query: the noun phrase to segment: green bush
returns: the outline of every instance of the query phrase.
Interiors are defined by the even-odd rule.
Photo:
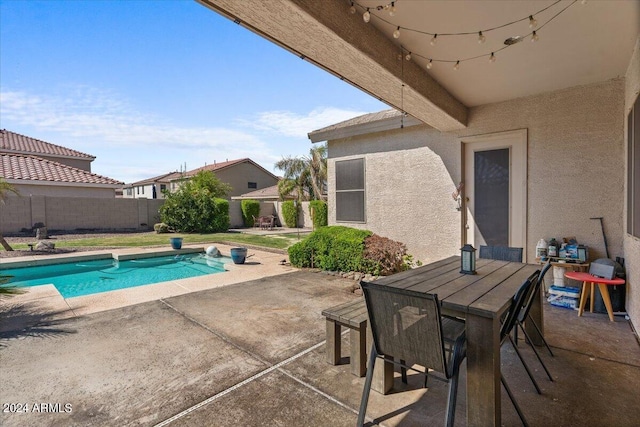
[[[254,218],[258,218],[260,211],[260,202],[253,200],[241,200],[241,208],[243,220],[245,227],[254,227]]]
[[[289,248],[289,257],[291,264],[297,267],[315,267],[331,271],[360,271],[362,265],[364,249],[364,239],[373,233],[369,231],[340,226],[333,226],[329,227],[322,227],[310,234],[308,238],[294,245]]]
[[[328,206],[326,202],[321,200],[312,200],[310,203],[310,208],[313,212],[313,225],[314,229],[328,225]]]
[[[169,227],[167,224],[163,223],[156,223],[153,228],[156,233],[168,233],[169,231]]]
[[[187,181],[175,193],[166,193],[165,201],[160,210],[161,221],[178,232],[193,232],[206,233],[227,231],[230,223],[229,212],[229,204],[227,200],[220,198],[225,196],[231,188],[228,184],[222,183],[211,171],[202,171]]]
[[[297,227],[297,218],[298,214],[296,205],[295,205],[294,201],[289,200],[282,203],[282,212],[284,219],[286,227],[292,228]]]
[[[340,226],[327,226],[318,229],[309,235],[309,237],[289,248],[289,260],[294,267],[312,267],[330,271],[354,271],[376,275],[388,275],[411,268],[412,262],[412,257],[406,253],[406,246],[399,242],[373,234],[369,231]]]

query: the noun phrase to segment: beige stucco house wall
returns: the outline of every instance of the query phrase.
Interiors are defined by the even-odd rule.
[[[45,155],[38,153],[38,157],[56,162],[86,171],[91,172],[91,164],[94,159],[92,158],[85,159],[83,158],[64,156],[57,156]]]
[[[626,300],[627,310],[635,326],[637,332],[640,328],[640,239],[625,232],[624,237],[623,244],[626,262],[627,286],[627,298]],[[636,43],[633,55],[626,74],[625,85],[625,105],[624,109],[625,125],[626,130],[626,118],[640,92],[640,36]],[[625,178],[625,189],[624,194],[627,195],[626,182]],[[626,224],[626,209],[623,223]],[[625,131],[625,148],[627,141]],[[628,169],[628,158],[626,165]]]
[[[488,134],[526,128],[528,137],[528,209],[526,224],[528,262],[533,262],[536,242],[541,238],[572,236],[590,247],[592,258],[604,257],[604,247],[599,223],[588,218],[603,216],[611,256],[623,256],[623,211],[624,201],[621,184],[625,178],[623,168],[615,166],[624,164],[623,110],[624,106],[624,79],[616,80],[563,90],[470,109],[469,127],[463,131],[443,133],[423,125],[329,141],[329,222],[336,225],[335,206],[335,161],[357,157],[365,157],[366,223],[348,225],[367,229],[387,237],[404,242],[417,259],[427,262],[458,253],[462,236],[461,216],[451,195],[459,181],[463,181],[461,138],[465,136]]]
[[[228,183],[232,188],[228,196],[239,196],[247,192],[272,186],[277,184],[278,180],[274,175],[259,167],[247,162],[243,162],[224,169],[214,171],[215,175],[223,182]],[[256,183],[256,188],[249,188],[248,182]]]
[[[33,184],[17,183],[12,183],[20,195],[27,196],[33,195],[44,196],[67,197],[81,197],[104,198],[115,198],[115,189],[113,185],[106,186],[102,188],[97,185],[88,186],[84,186],[71,183],[65,184],[59,182],[51,185],[34,182]]]

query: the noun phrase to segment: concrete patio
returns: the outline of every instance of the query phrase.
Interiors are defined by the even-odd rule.
[[[345,336],[343,344],[344,365],[332,366],[325,363],[325,324],[320,312],[327,307],[360,297],[349,292],[354,282],[317,272],[293,271],[279,275],[155,300],[105,311],[70,317],[29,301],[3,306],[0,333],[0,402],[5,403],[27,403],[30,413],[0,413],[0,426],[60,425],[107,426],[142,425],[273,426],[354,426],[364,379],[350,375],[348,361],[349,343]],[[587,313],[580,319],[574,311],[545,305],[546,335],[557,357],[542,353],[556,381],[550,383],[525,344],[521,346],[544,393],[537,395],[509,345],[503,346],[503,372],[532,426],[634,426],[640,417],[640,348],[627,321],[620,317],[612,324],[604,314]],[[446,384],[430,379],[430,389],[420,388],[421,379],[414,374],[405,387],[397,377],[394,392],[386,397],[372,392],[368,414],[375,424],[389,426],[442,425],[446,402]],[[502,419],[505,426],[520,425],[516,414],[503,391]],[[71,404],[69,412],[32,413],[34,403]],[[463,364],[456,425],[465,425],[465,368]]]

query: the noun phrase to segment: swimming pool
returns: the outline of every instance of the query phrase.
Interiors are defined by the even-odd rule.
[[[19,287],[28,287],[52,283],[64,298],[69,298],[185,278],[225,272],[224,264],[230,261],[230,257],[210,257],[197,253],[166,256],[120,261],[113,259],[82,261],[31,267],[25,267],[0,270],[0,274],[4,276],[12,276],[7,285]]]

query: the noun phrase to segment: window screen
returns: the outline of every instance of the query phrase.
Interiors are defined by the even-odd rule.
[[[364,158],[350,160],[336,161],[335,165],[336,181],[336,220],[348,222],[365,222],[365,187],[364,183],[365,179],[364,162]]]

